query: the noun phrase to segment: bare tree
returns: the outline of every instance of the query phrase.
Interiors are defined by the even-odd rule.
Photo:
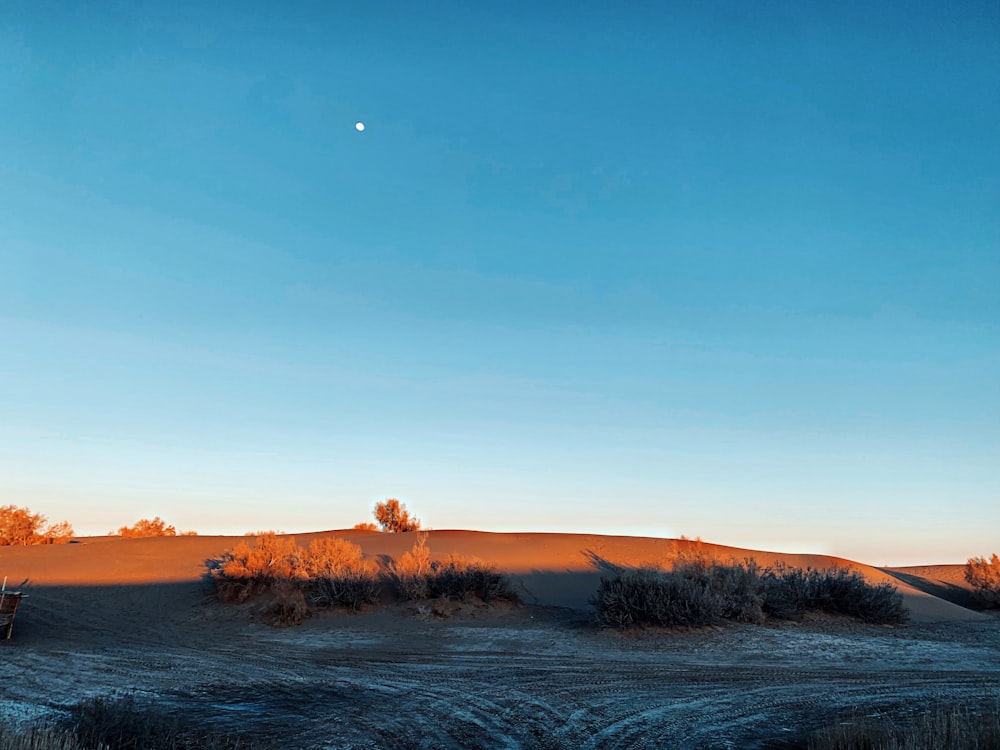
[[[385,532],[398,533],[417,531],[421,528],[419,519],[412,517],[405,507],[396,498],[390,498],[376,504],[373,514],[379,527]]]

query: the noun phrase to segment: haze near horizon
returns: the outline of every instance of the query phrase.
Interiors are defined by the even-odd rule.
[[[833,554],[875,564],[955,562],[996,551],[1000,511],[1000,14],[997,3],[837,5],[707,3],[621,9],[586,1],[569,10],[543,4],[392,4],[142,3],[102,8],[59,1],[8,3],[0,34],[0,504],[21,504],[94,535],[155,515],[204,534],[278,528],[291,532],[347,527],[369,519],[374,501],[397,496],[431,528],[689,536],[731,546]]]

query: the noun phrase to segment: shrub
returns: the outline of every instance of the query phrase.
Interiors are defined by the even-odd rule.
[[[354,530],[373,531],[382,531],[381,527],[374,523],[368,522],[364,522],[356,524],[352,527]]]
[[[466,558],[453,554],[441,561],[431,561],[429,549],[426,544],[426,535],[420,535],[413,548],[402,555],[391,567],[391,574],[395,582],[398,595],[402,600],[419,600],[443,597],[448,599],[465,600],[471,596],[488,603],[498,600],[516,602],[519,598],[506,577],[493,566],[473,558]]]
[[[719,606],[719,615],[722,619],[754,624],[763,620],[763,599],[759,580],[760,572],[755,562],[751,560],[741,563],[725,564],[715,561],[708,563],[698,560],[674,564],[672,574],[703,588],[721,602]]]
[[[253,544],[238,542],[233,549],[224,553],[221,559],[211,574],[215,581],[220,599],[227,602],[241,602],[266,591],[280,580],[302,579],[302,550],[293,539],[272,533],[265,533],[257,538]]]
[[[152,519],[142,519],[138,521],[131,527],[127,526],[120,527],[116,532],[110,532],[110,535],[119,536],[127,538],[155,537],[168,536],[176,536],[177,532],[175,527],[168,524],[157,516]]]
[[[824,570],[788,568],[780,565],[765,570],[761,575],[765,610],[768,615],[781,619],[799,619],[808,611],[847,615],[869,623],[888,624],[905,623],[909,616],[895,587],[891,583],[869,584],[860,573],[844,568],[835,568]]]
[[[622,569],[609,576],[602,576],[598,592],[592,602],[597,608],[597,621],[600,626],[624,628],[639,625],[700,627],[730,619],[745,622],[757,622],[762,618],[759,588],[755,582],[755,570],[741,565],[726,566],[715,563],[686,562],[667,572],[652,568]]]
[[[995,607],[1000,605],[1000,558],[995,552],[989,561],[983,557],[974,557],[969,559],[965,568],[965,579],[973,588],[976,594],[985,605]]]
[[[48,525],[46,517],[40,514],[33,514],[28,508],[9,505],[0,507],[0,546],[19,546],[66,543],[73,537],[72,527],[66,522]]]
[[[473,596],[488,604],[496,600],[517,601],[518,597],[505,576],[493,566],[473,558],[464,558],[454,554],[442,561],[431,564],[432,572],[428,579],[429,596],[433,598],[438,597],[460,600]]]
[[[313,540],[303,558],[304,571],[309,583],[310,600],[318,606],[346,606],[356,611],[363,605],[376,602],[380,591],[378,565],[373,561],[364,559],[362,549],[357,545],[337,537],[325,537]]]
[[[419,600],[428,598],[430,590],[428,580],[432,572],[430,557],[430,551],[426,544],[427,534],[420,534],[411,550],[402,554],[390,567],[391,574],[396,584],[397,592],[403,600]]]
[[[378,566],[373,561],[365,560],[360,546],[339,538],[317,538],[304,550],[291,538],[266,532],[252,544],[241,542],[225,554],[212,572],[220,600],[228,602],[241,602],[262,594],[268,594],[271,608],[265,615],[284,624],[305,617],[306,597],[316,606],[347,606],[355,610],[364,604],[376,601],[379,593]]]
[[[872,623],[897,624],[907,621],[907,612],[902,603],[902,598],[890,584],[871,585],[858,573],[841,568],[824,571],[789,569],[782,566],[760,570],[754,561],[725,564],[697,557],[679,559],[670,572],[654,568],[620,569],[602,577],[597,594],[591,601],[596,607],[598,624],[604,627],[626,628],[635,625],[679,626],[696,627],[727,621],[758,623],[768,616],[784,619],[798,619],[808,610],[848,615]]]
[[[282,627],[294,626],[302,624],[308,616],[309,611],[302,585],[298,582],[290,580],[279,580],[269,586],[263,596],[258,612],[262,620],[271,625]]]
[[[382,571],[376,561],[365,559],[359,546],[341,538],[327,537],[315,539],[306,550],[289,538],[266,533],[253,543],[240,542],[210,566],[218,597],[225,602],[243,602],[259,598],[258,613],[267,621],[281,625],[298,624],[308,615],[309,607],[343,606],[356,610],[379,599],[383,576],[392,580],[400,600],[419,600],[433,598],[464,599],[475,597],[487,603],[497,600],[517,601],[518,597],[506,578],[492,566],[478,560],[452,555],[441,561],[431,561],[425,534],[419,535],[412,549]]]
[[[390,533],[401,533],[419,531],[421,524],[417,518],[411,516],[406,508],[396,499],[390,498],[382,502],[377,503],[373,511],[376,521],[381,530]]]
[[[764,602],[762,607],[767,615],[778,619],[793,620],[800,620],[815,599],[814,591],[822,574],[818,571],[812,569],[790,568],[780,563],[764,571],[761,576]]]

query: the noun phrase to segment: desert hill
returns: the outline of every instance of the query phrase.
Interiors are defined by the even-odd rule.
[[[984,616],[958,604],[969,603],[967,586],[960,579],[961,566],[933,566],[884,570],[849,560],[824,555],[780,553],[720,546],[697,541],[583,534],[527,533],[497,533],[457,530],[428,531],[427,543],[435,559],[454,553],[490,562],[512,577],[524,600],[529,604],[588,609],[588,599],[596,590],[603,565],[637,566],[667,562],[681,553],[701,553],[723,561],[753,559],[764,566],[781,562],[794,567],[824,568],[847,565],[875,583],[888,581],[897,586],[915,622],[978,620]],[[9,586],[30,578],[32,590],[41,595],[52,586],[58,588],[63,596],[71,596],[74,588],[90,590],[158,584],[186,584],[179,589],[190,593],[202,587],[206,574],[206,562],[217,558],[245,537],[215,536],[185,536],[132,539],[113,537],[80,538],[67,545],[0,548],[0,576],[7,576]],[[367,556],[396,558],[413,546],[417,535],[344,530],[292,535],[303,545],[318,536],[334,534],[359,544]]]

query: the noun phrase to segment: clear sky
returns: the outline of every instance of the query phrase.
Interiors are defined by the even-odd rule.
[[[954,562],[1000,550],[1000,9],[996,2],[859,2],[495,3],[161,2],[93,3],[5,0],[0,7],[0,503],[26,506],[95,534],[153,515],[201,533],[342,528],[368,519],[374,501],[394,495],[432,527],[702,537],[708,541],[776,550],[829,552],[876,564]]]

